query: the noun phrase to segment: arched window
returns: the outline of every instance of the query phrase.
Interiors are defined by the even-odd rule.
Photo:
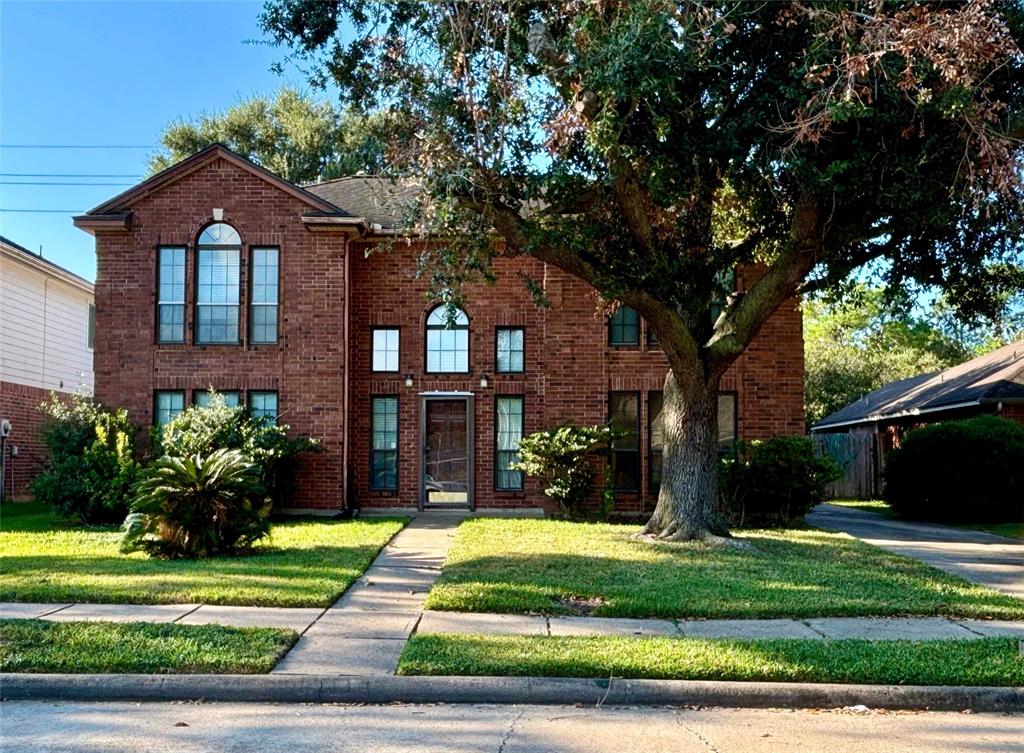
[[[455,309],[450,318],[445,306],[438,306],[429,313],[426,324],[426,373],[465,373],[469,371],[469,319],[462,309]]]
[[[205,228],[200,234],[197,244],[196,339],[196,343],[239,343],[239,311],[241,239],[237,231],[227,223],[215,223]]]
[[[639,345],[639,317],[637,311],[630,307],[621,304],[609,318],[609,345],[616,346]]]

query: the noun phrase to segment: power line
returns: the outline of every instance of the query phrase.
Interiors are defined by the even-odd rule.
[[[72,214],[82,214],[82,210],[69,210],[47,209],[14,209],[0,208],[0,212],[15,213],[49,213]]]
[[[94,144],[80,145],[58,144],[0,144],[0,149],[148,149],[157,148],[159,145],[98,145]]]
[[[136,174],[88,174],[84,173],[72,174],[42,173],[10,173],[0,172],[0,177],[21,177],[44,178],[139,178],[143,176]]]
[[[43,186],[67,186],[71,187],[80,186],[129,186],[133,184],[129,183],[97,182],[62,182],[28,181],[0,181],[0,185]]]

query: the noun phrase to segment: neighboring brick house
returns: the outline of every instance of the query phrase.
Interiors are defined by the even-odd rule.
[[[579,280],[530,258],[497,260],[497,284],[471,286],[455,326],[426,300],[427,282],[414,278],[418,246],[401,242],[369,254],[383,240],[394,239],[403,196],[379,179],[360,176],[299,188],[221,146],[212,146],[74,220],[97,238],[97,396],[105,402],[128,408],[139,423],[167,420],[210,386],[323,442],[324,453],[305,457],[293,505],[298,508],[429,506],[534,507],[544,504],[538,483],[510,469],[519,436],[567,421],[596,425],[612,418],[632,431],[614,452],[619,509],[643,512],[654,508],[659,435],[656,419],[667,364],[634,311],[621,308],[610,323],[597,315],[597,293]],[[780,309],[722,381],[720,406],[722,439],[803,433],[803,351],[800,313],[794,300]],[[552,306],[537,308],[522,282],[523,271],[542,283]],[[747,272],[738,273],[737,286],[749,284]]]
[[[93,284],[10,240],[0,237],[0,418],[10,421],[11,431],[6,443],[4,469],[0,483],[6,495],[24,497],[30,483],[44,466],[47,456],[39,431],[43,416],[37,409],[51,391],[70,393],[80,389],[91,395],[93,384]]]

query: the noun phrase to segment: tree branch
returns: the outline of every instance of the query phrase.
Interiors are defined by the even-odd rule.
[[[728,304],[723,315],[724,326],[714,334],[708,344],[709,354],[709,371],[720,376],[743,351],[768,319],[785,300],[796,293],[799,285],[820,258],[823,245],[821,213],[816,198],[806,194],[798,199],[792,213],[789,242],[778,258],[748,292]]]

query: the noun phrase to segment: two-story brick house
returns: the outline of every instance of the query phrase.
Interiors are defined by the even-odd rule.
[[[597,294],[583,282],[531,258],[499,259],[496,284],[473,286],[454,321],[426,300],[427,282],[414,276],[418,247],[400,242],[382,251],[377,245],[396,236],[403,196],[379,179],[358,176],[305,187],[293,185],[223,147],[213,145],[74,220],[77,226],[95,235],[97,244],[95,392],[105,403],[127,407],[141,424],[165,421],[213,387],[258,414],[271,416],[322,441],[324,452],[304,459],[294,504],[298,508],[338,509],[348,504],[379,507],[449,505],[480,507],[537,507],[544,502],[537,482],[512,469],[519,436],[564,422],[595,424],[611,419],[629,432],[612,453],[619,508],[650,512],[656,499],[660,438],[657,419],[667,362],[636,312],[622,307],[609,319],[597,314]],[[793,301],[778,311],[722,381],[719,403],[721,441],[803,432],[803,356],[800,312]],[[523,272],[542,282],[551,307],[538,308],[522,282]],[[739,288],[749,283],[749,271],[736,274]]]

